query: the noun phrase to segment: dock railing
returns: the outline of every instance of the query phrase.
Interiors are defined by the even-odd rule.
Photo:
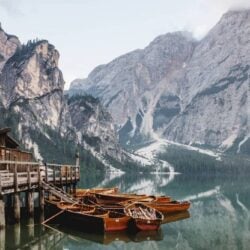
[[[28,162],[18,161],[0,160],[0,194],[16,192],[37,187],[44,181],[48,183],[52,183],[55,185],[68,185],[77,183],[80,178],[80,170],[79,166],[71,165],[65,165],[50,163]]]

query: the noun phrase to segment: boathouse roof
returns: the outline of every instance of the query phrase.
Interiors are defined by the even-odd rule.
[[[7,134],[12,131],[11,130],[10,128],[0,128],[0,146],[6,147],[9,148],[13,148],[15,149],[19,148],[19,143],[9,135]]]

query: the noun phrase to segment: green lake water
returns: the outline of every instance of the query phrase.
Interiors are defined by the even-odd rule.
[[[189,213],[184,213],[177,215],[169,215],[168,223],[162,225],[160,230],[156,232],[139,232],[136,234],[123,233],[103,234],[87,234],[82,232],[78,232],[68,228],[51,225],[53,228],[42,227],[37,221],[34,225],[32,220],[22,222],[21,225],[8,225],[5,230],[0,231],[0,249],[115,249],[151,249],[149,250],[161,249],[250,249],[250,185],[249,176],[207,176],[197,175],[193,176],[179,175],[174,176],[154,174],[145,175],[137,174],[110,178],[89,180],[89,182],[81,185],[85,187],[100,186],[112,187],[110,186],[118,186],[122,191],[152,194],[166,194],[180,200],[190,200],[192,203]]]

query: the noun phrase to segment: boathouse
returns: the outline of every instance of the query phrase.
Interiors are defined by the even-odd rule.
[[[3,128],[1,129],[0,130],[0,160],[17,161],[32,161],[33,159],[32,153],[24,151],[20,150],[20,144],[8,134],[12,130],[9,128]]]

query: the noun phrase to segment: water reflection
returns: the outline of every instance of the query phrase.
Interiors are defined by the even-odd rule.
[[[103,245],[107,245],[121,243],[152,241],[160,241],[164,239],[164,235],[162,230],[154,231],[141,231],[134,233],[126,232],[112,232],[101,234],[92,234],[78,231],[57,225],[51,225],[45,227],[39,224],[34,224],[33,220],[29,219],[21,224],[12,225],[8,225],[6,229],[0,231],[1,242],[0,249],[59,249],[63,248],[66,244],[70,244],[73,249],[77,246],[91,245],[97,243]],[[189,217],[189,213],[179,213],[164,221],[164,223],[169,223],[174,221],[181,220],[185,219]],[[5,236],[7,231],[7,237]]]
[[[125,175],[117,177],[104,182],[106,187],[117,186],[123,191],[146,193],[150,194],[155,193],[162,194],[166,194],[180,200],[189,199],[193,202],[189,212],[175,214],[167,216],[159,232],[140,232],[136,234],[122,233],[105,234],[101,235],[93,234],[88,234],[63,228],[56,225],[51,229],[40,226],[40,224],[31,220],[24,222],[19,226],[9,226],[4,230],[0,230],[0,249],[15,249],[19,248],[34,249],[135,249],[230,249],[249,249],[250,241],[250,183],[248,177],[236,176],[194,176],[176,175],[174,179],[169,183],[167,175],[143,175],[139,174],[131,176]]]
[[[161,230],[155,231],[140,231],[132,234],[132,233],[124,231],[118,232],[107,232],[103,234],[94,234],[76,231],[62,227],[57,227],[56,230],[59,230],[65,234],[67,234],[70,239],[75,241],[79,243],[84,241],[85,240],[94,242],[105,245],[108,245],[114,242],[126,242],[124,243],[133,242],[152,241],[159,241],[163,239],[163,234]]]

